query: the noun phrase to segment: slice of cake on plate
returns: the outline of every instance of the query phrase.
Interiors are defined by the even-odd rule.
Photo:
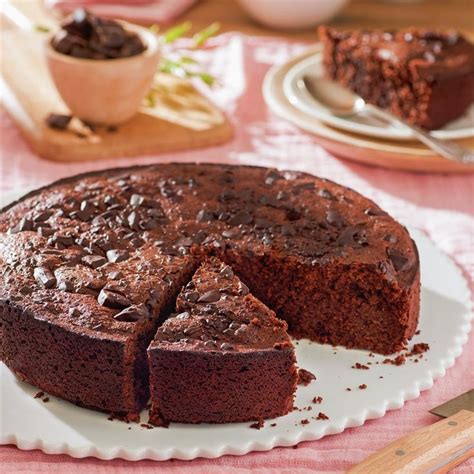
[[[339,31],[326,27],[321,27],[318,32],[324,47],[323,60],[326,74],[340,84],[347,87],[374,105],[387,110],[411,123],[429,130],[441,128],[447,123],[463,115],[474,100],[474,45],[455,32],[446,33],[412,29],[397,31]]]

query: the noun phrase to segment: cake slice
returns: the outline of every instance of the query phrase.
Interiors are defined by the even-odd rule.
[[[321,27],[318,32],[324,47],[323,62],[327,76],[363,97],[366,101],[387,110],[411,123],[429,130],[438,129],[450,121],[463,115],[474,99],[474,45],[455,32],[445,33],[411,29],[396,32],[388,31],[359,32],[337,31],[327,27]]]
[[[213,423],[240,422],[284,415],[292,409],[297,376],[294,350],[287,333],[287,325],[262,303],[250,294],[248,289],[238,278],[230,267],[215,258],[211,258],[203,263],[178,297],[176,305],[177,314],[171,317],[159,328],[155,338],[148,350],[151,398],[150,422],[159,425],[169,421],[189,423]]]

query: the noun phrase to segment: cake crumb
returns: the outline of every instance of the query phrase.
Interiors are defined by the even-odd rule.
[[[381,379],[385,378],[383,376],[379,376],[380,380]]]
[[[317,396],[312,399],[312,403],[316,404],[320,404],[323,400],[324,399],[320,396]]]
[[[418,343],[414,345],[412,349],[407,355],[408,356],[416,355],[418,354],[422,354],[428,351],[430,348],[429,344],[425,343]]]
[[[401,354],[399,355],[393,359],[388,358],[384,359],[383,364],[391,364],[396,366],[400,366],[405,364],[406,363],[406,359],[405,355]]]
[[[308,419],[304,419],[300,421],[300,423],[301,425],[305,425],[310,423]]]
[[[415,332],[415,335],[419,335],[421,332],[419,329]]]
[[[364,390],[368,387],[367,386],[366,384],[362,384],[358,386],[359,389]]]
[[[316,376],[314,374],[307,370],[301,368],[299,369],[298,370],[298,385],[308,386],[313,380],[316,380]]]
[[[273,427],[277,426],[277,423],[271,423],[270,426]]]
[[[319,420],[329,420],[329,418],[325,413],[321,412],[320,411],[316,418],[314,419]]]
[[[369,367],[366,365],[362,364],[358,362],[356,362],[351,368],[355,369],[364,370],[369,370]]]
[[[42,400],[44,403],[48,403],[50,400],[50,398],[48,397],[43,398]]]
[[[40,391],[41,392],[37,392],[34,397],[35,399],[40,398],[42,398],[44,396],[44,392]]]
[[[155,427],[168,428],[170,424],[170,422],[162,417],[160,414],[154,414],[153,419],[149,418],[148,423],[149,424],[154,426]]]
[[[140,426],[149,430],[154,428],[154,426],[150,424],[146,423],[142,423]]]
[[[258,420],[250,425],[250,428],[256,429],[260,430],[264,425],[264,421],[263,418],[259,418]]]
[[[131,427],[129,425],[128,430],[131,430]]]
[[[346,390],[347,391],[351,391],[351,388],[347,387]]]

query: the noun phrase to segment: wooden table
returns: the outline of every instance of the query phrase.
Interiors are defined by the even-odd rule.
[[[424,0],[407,3],[385,0],[352,0],[331,23],[335,26],[349,28],[397,28],[411,26],[431,28],[455,28],[461,30],[470,36],[474,37],[474,0]],[[222,26],[222,31],[239,31],[254,35],[275,35],[284,36],[290,39],[300,39],[313,40],[315,36],[314,30],[291,32],[277,31],[261,26],[252,20],[240,6],[236,0],[201,0],[177,21],[185,19],[193,21],[193,30],[199,30],[214,21],[219,21]],[[48,21],[48,14],[44,9],[42,0],[9,0],[22,10],[29,18],[33,18],[39,23],[44,23]],[[4,25],[8,27],[8,21]]]

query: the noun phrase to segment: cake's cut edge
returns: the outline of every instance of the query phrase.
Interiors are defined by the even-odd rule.
[[[215,423],[238,422],[283,416],[292,409],[297,378],[294,349],[286,332],[287,324],[276,318],[275,314],[249,293],[248,289],[233,272],[231,268],[215,258],[210,258],[203,263],[178,297],[176,310],[180,313],[167,320],[158,330],[157,334],[148,351],[150,363],[151,397],[150,421],[161,426],[163,421],[198,423]]]

